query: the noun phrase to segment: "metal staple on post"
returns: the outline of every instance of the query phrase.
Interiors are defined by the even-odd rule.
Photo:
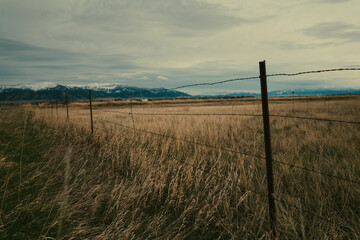
[[[90,106],[90,110],[91,124],[91,132],[93,135],[93,120],[92,107],[92,103],[91,90],[89,90],[89,94]]]
[[[268,199],[269,209],[270,223],[273,237],[277,237],[276,225],[275,204],[273,195],[274,193],[273,175],[271,146],[270,129],[269,117],[268,100],[267,84],[266,69],[265,61],[259,62],[260,74],[261,91],[262,107],[263,115],[264,137],[265,145],[266,161],[267,177]]]

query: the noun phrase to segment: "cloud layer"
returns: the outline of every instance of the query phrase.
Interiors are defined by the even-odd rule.
[[[298,71],[349,66],[360,66],[359,59],[360,50],[357,46],[360,39],[360,18],[358,14],[360,2],[352,0],[337,1],[327,0],[292,2],[282,0],[274,2],[263,0],[259,1],[215,0],[160,0],[156,1],[136,0],[83,0],[75,1],[67,0],[59,1],[37,0],[32,1],[2,0],[0,4],[0,84],[11,84],[44,81],[79,84],[105,82],[120,82],[141,87],[172,87],[183,84],[214,81],[245,76],[258,76],[258,61],[266,59],[269,73]],[[338,75],[307,76],[303,78],[283,79],[274,79],[269,88],[280,89],[302,87],[345,87],[360,87],[358,72]],[[240,85],[234,83],[207,89],[188,89],[194,93],[243,90],[258,91],[258,82],[245,82]]]

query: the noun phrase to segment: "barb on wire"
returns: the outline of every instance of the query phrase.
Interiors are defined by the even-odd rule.
[[[273,162],[277,162],[276,163],[285,165],[298,169],[309,172],[325,176],[327,177],[336,179],[353,183],[358,184],[360,184],[360,181],[358,180],[353,180],[346,178],[341,177],[326,173],[312,169],[304,168],[306,167],[296,165],[291,163],[286,162],[274,159],[273,158]]]
[[[360,69],[360,67],[355,67],[353,68],[342,68],[330,69],[318,70],[308,71],[293,73],[283,73],[271,74],[267,75],[267,77],[282,76],[294,76],[307,74],[318,73],[328,72],[345,71],[359,71]]]
[[[268,116],[274,117],[289,118],[296,119],[311,120],[320,121],[335,122],[342,123],[355,124],[360,125],[360,122],[354,121],[337,120],[331,119],[320,118],[310,117],[293,116],[287,115],[275,114],[271,114]]]
[[[139,129],[124,125],[114,122],[106,120],[101,120],[104,122],[112,123],[112,124],[125,128],[133,130],[137,132],[141,132],[157,136],[167,138],[173,139],[179,141],[186,142],[192,144],[206,147],[224,151],[242,155],[255,158],[261,159],[265,159],[265,157],[253,154],[246,153],[224,148],[219,147],[202,143],[197,142],[189,140],[183,139],[168,135],[154,132],[147,131],[142,129]]]

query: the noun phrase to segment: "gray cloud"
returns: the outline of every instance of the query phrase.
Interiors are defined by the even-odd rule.
[[[159,16],[162,21],[160,22],[166,22],[170,23],[170,27],[178,27],[184,29],[190,29],[198,31],[218,30],[222,30],[250,22],[250,21],[243,18],[231,16],[226,14],[227,11],[220,5],[211,4],[207,3],[202,3],[195,1],[166,1],[167,3],[170,2],[172,4],[165,4],[158,8],[154,9],[154,13]]]
[[[103,55],[76,53],[69,52],[62,50],[38,47],[19,41],[9,40],[11,39],[0,38],[0,58],[1,62],[0,69],[0,73],[1,79],[10,82],[14,80],[20,81],[26,78],[35,78],[38,80],[52,80],[57,81],[62,79],[76,78],[91,71],[93,76],[88,78],[94,80],[100,76],[105,76],[109,73],[108,77],[113,80],[118,72],[125,72],[140,68],[137,64],[133,63],[134,57],[119,54],[111,55]]]
[[[360,52],[351,45],[345,43],[359,41],[359,26],[350,24],[359,22],[356,10],[360,4],[356,1],[336,0],[325,0],[303,1],[299,4],[283,0],[272,2],[265,0],[256,1],[216,0],[158,0],[154,1],[142,0],[83,0],[79,1],[67,0],[56,1],[40,0],[25,1],[19,0],[0,0],[0,77],[1,85],[5,82],[22,82],[51,81],[57,83],[75,83],[116,82],[143,87],[174,87],[185,84],[216,81],[238,77],[258,75],[258,60],[266,59],[269,64],[269,71],[279,70],[300,71],[318,67],[356,64]],[[217,91],[221,88],[228,91],[245,89],[257,91],[259,86],[257,81],[247,83],[247,81],[216,86],[208,90]],[[287,88],[292,82],[279,82],[276,86]],[[163,76],[170,80],[164,81],[156,77]],[[340,58],[338,52],[345,52]],[[290,64],[291,69],[283,69]],[[334,21],[317,24],[323,21]]]
[[[0,64],[0,77],[4,78],[8,77],[19,76],[25,76],[25,73],[21,70],[15,67],[15,68],[4,64]]]
[[[1,38],[0,39],[0,50],[1,54],[8,53],[6,52],[23,51],[30,51],[35,49],[39,49],[39,48],[28,45],[25,44],[19,41],[15,41],[7,39]]]
[[[102,26],[103,29],[109,31],[117,31],[129,33],[145,31],[149,29],[161,29],[166,30],[169,35],[184,36],[191,34],[197,34],[214,31],[224,30],[244,24],[254,22],[244,18],[232,16],[226,7],[218,4],[214,4],[191,0],[177,1],[162,0],[154,1],[139,0],[137,1],[128,0],[122,1],[107,0],[99,2],[89,1],[83,4],[77,6],[78,11],[73,11],[71,21],[90,27]]]
[[[287,51],[292,50],[296,51],[296,50],[315,49],[321,47],[331,46],[338,45],[338,43],[332,42],[317,43],[307,44],[297,42],[293,41],[280,41],[276,42],[266,42],[270,45],[276,45],[280,48],[279,49]]]
[[[24,62],[46,62],[67,61],[73,59],[80,58],[79,54],[70,53],[62,50],[53,49],[47,48],[43,48],[35,46],[18,41],[10,40],[11,39],[0,38],[0,56],[8,60]]]
[[[335,3],[333,4],[340,3],[349,2],[352,0],[316,0],[317,2],[326,3]]]
[[[307,35],[317,38],[324,39],[334,39],[341,40],[345,42],[356,42],[360,41],[360,26],[356,26],[356,25],[339,22],[324,22],[326,23],[321,23],[316,25],[309,28],[304,29],[303,32]]]
[[[125,69],[132,69],[138,66],[134,63],[131,62],[135,59],[133,57],[126,55],[122,55],[118,54],[114,55],[102,55],[90,54],[76,53],[68,52],[63,50],[39,47],[24,43],[25,42],[16,41],[8,39],[0,38],[0,55],[3,59],[15,61],[20,62],[43,62],[55,64],[58,62],[64,64],[60,66],[54,65],[48,65],[48,67],[62,67],[66,68],[85,67],[93,67],[91,68],[101,67]],[[97,63],[93,65],[89,64],[77,64],[83,61],[87,60],[88,62]],[[44,65],[39,65],[39,67],[47,67]],[[78,63],[76,64],[69,64],[69,62]]]

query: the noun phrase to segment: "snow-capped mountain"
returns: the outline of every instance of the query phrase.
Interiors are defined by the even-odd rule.
[[[52,88],[56,87],[57,85],[57,84],[50,82],[39,82],[41,83],[24,84],[6,85],[4,85],[0,86],[0,91],[11,88],[16,89],[30,89],[36,91],[43,89]]]
[[[99,84],[75,85],[71,85],[67,86],[47,82],[31,84],[22,84],[7,86],[0,86],[0,101],[39,101],[60,100],[64,100],[68,95],[68,99],[73,101],[78,100],[85,100],[89,98],[89,90],[91,90],[93,99],[118,98],[162,98],[185,97],[191,96],[187,94],[179,91],[160,89],[152,89],[133,87],[122,84],[115,84],[111,83]]]
[[[75,87],[87,89],[98,91],[106,91],[110,92],[116,88],[120,88],[121,87],[126,88],[127,86],[123,84],[119,83],[90,83],[92,84],[78,85],[77,84],[71,85],[67,85],[70,87]]]
[[[151,89],[128,86],[120,83],[97,83],[82,85],[61,85],[49,82],[41,82],[43,83],[27,84],[21,84],[4,86],[0,86],[0,101],[36,101],[65,100],[67,95],[70,101],[83,100],[87,100],[89,97],[89,90],[91,90],[93,99],[126,98],[162,98],[185,97],[191,97],[191,95],[178,91],[161,88],[155,88]],[[354,89],[348,88],[346,89],[292,89],[271,91],[267,94],[270,96],[294,96],[321,95],[352,94],[360,94],[360,89]],[[219,95],[199,95],[193,97],[227,97],[250,96],[259,97],[260,93],[246,92],[236,92],[234,93]]]

